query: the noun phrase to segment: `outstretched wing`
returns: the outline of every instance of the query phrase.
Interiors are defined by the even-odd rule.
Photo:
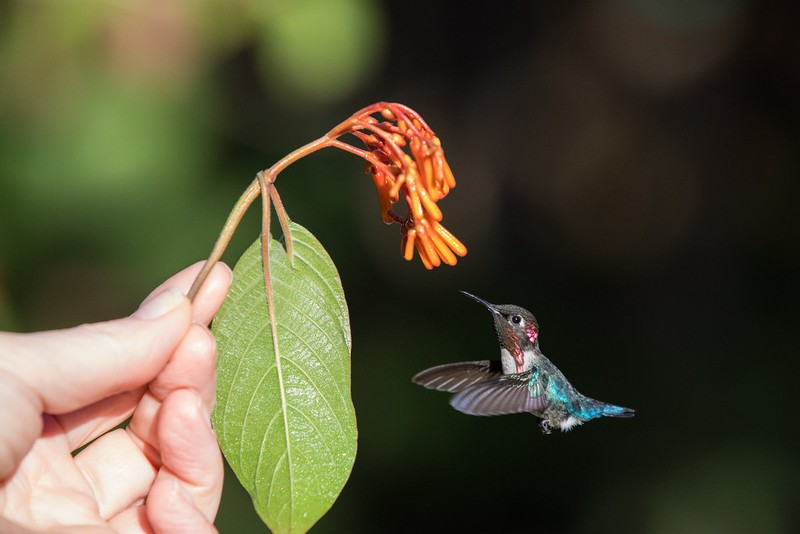
[[[538,372],[534,369],[530,372],[501,376],[494,379],[476,383],[455,394],[450,400],[451,406],[462,413],[480,416],[488,416],[530,412],[536,414],[541,414],[545,408],[545,399],[542,393],[541,383],[535,379],[531,382],[532,372]]]
[[[412,382],[427,388],[447,392],[455,393],[475,384],[502,376],[502,367],[500,361],[486,361],[465,362],[445,364],[430,368],[420,372],[412,378]]]

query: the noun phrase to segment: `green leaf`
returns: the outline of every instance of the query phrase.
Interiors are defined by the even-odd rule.
[[[218,348],[217,404],[212,419],[224,455],[241,482],[252,497],[256,510],[273,532],[305,532],[331,507],[348,479],[355,458],[357,443],[356,419],[350,389],[350,336],[348,312],[340,280],[334,265],[321,244],[303,227],[291,222],[291,233],[294,245],[294,268],[290,267],[284,247],[272,238],[270,245],[270,261],[278,339],[278,355],[274,350],[263,276],[260,239],[248,249],[234,268],[234,280],[228,296],[212,325]]]

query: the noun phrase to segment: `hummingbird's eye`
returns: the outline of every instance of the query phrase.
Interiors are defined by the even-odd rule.
[[[511,318],[511,321],[515,324],[519,324],[523,321],[522,320],[521,316],[517,315],[513,315]]]

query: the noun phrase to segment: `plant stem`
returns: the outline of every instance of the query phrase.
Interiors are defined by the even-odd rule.
[[[187,295],[190,301],[194,300],[202,285],[215,265],[221,258],[245,212],[263,189],[259,182],[263,182],[267,189],[274,190],[274,183],[279,173],[294,162],[320,149],[331,145],[334,139],[327,134],[295,150],[280,160],[268,169],[258,173],[256,178],[248,187],[234,206],[208,258],[193,283]],[[272,196],[284,233],[288,231],[288,217],[276,192]],[[287,253],[291,257],[291,236],[286,233],[287,245]]]
[[[269,186],[269,195],[275,208],[275,211],[278,217],[281,228],[286,240],[285,243],[287,257],[292,268],[294,267],[293,244],[290,227],[290,220],[281,200],[276,187],[272,183]]]
[[[203,283],[214,266],[220,259],[223,253],[230,241],[236,228],[241,220],[245,212],[260,193],[259,182],[257,177],[248,187],[237,202],[229,215],[223,228],[206,262],[194,281],[187,295],[191,302],[193,301]]]

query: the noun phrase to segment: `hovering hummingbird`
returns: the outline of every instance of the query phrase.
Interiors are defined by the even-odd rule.
[[[534,316],[523,308],[513,305],[495,305],[462,290],[465,295],[488,307],[493,316],[497,335],[501,346],[500,361],[480,361],[445,364],[424,370],[413,377],[412,381],[427,388],[453,393],[450,403],[456,410],[471,415],[487,416],[529,412],[542,419],[540,427],[546,435],[554,428],[566,431],[588,420],[604,416],[617,417],[633,417],[635,410],[591,399],[579,393],[553,363],[539,350],[539,326]]]

